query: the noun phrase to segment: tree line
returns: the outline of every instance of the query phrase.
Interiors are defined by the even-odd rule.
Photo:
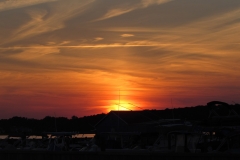
[[[70,119],[65,117],[55,117],[47,116],[42,119],[32,119],[21,117],[16,116],[8,119],[0,119],[0,134],[7,134],[17,132],[29,132],[32,134],[46,132],[71,132],[90,133],[94,133],[95,129],[95,125],[102,119],[107,115],[103,113],[101,114],[81,117],[73,116]],[[167,108],[163,110],[144,110],[152,113],[159,117],[159,119],[178,119],[187,120],[193,122],[198,122],[203,121],[208,119],[213,109],[208,106],[204,106],[200,105],[198,106],[181,108],[177,108],[169,109]],[[228,116],[229,112],[229,107],[216,106],[215,111],[218,115],[223,116]],[[240,116],[240,104],[228,105],[233,110]]]

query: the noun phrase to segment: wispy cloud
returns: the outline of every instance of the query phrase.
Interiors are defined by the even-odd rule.
[[[3,11],[13,9],[25,7],[39,4],[44,3],[56,1],[59,1],[57,0],[3,0],[5,1],[0,2],[0,11]]]
[[[131,3],[123,5],[117,8],[110,9],[107,13],[95,21],[103,20],[118,16],[124,14],[125,14],[134,10],[148,7],[148,6],[156,4],[157,5],[158,5],[172,1],[173,0],[142,0],[140,3],[136,4],[131,4]]]
[[[104,39],[105,38],[100,37],[96,37],[95,39],[94,37],[94,41],[100,41]]]
[[[65,45],[71,43],[71,41],[64,41],[59,44],[60,45]]]
[[[97,20],[102,20],[110,18],[124,14],[129,12],[135,9],[136,8],[115,8],[117,9],[112,9],[109,11],[102,17],[96,20],[99,21]]]
[[[74,16],[79,14],[84,11],[87,7],[87,5],[91,4],[94,0],[82,0],[81,2],[77,1],[72,1],[72,3],[68,3],[67,1],[62,1],[55,4],[48,6],[54,11],[53,13],[49,13],[49,11],[45,9],[31,9],[27,10],[27,12],[31,18],[31,20],[25,24],[23,25],[13,33],[11,38],[4,43],[6,43],[19,40],[37,35],[48,32],[58,30],[65,27],[65,21],[69,19],[74,17]]]
[[[147,7],[151,5],[157,4],[158,5],[172,1],[173,0],[142,0],[141,3],[143,4],[140,4],[144,7]]]
[[[133,37],[135,35],[131,34],[122,34],[121,37]]]
[[[34,59],[50,54],[55,54],[59,53],[60,50],[57,48],[52,48],[54,47],[49,48],[40,46],[31,46],[33,47],[26,48],[21,52],[16,54],[10,55],[9,58],[12,58],[22,60],[30,60]]]

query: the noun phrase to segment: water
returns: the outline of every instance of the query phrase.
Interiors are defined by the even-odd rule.
[[[72,138],[86,138],[84,137],[88,138],[92,138],[96,135],[94,134],[75,134],[77,135],[73,135]],[[31,136],[27,138],[29,139],[42,139],[42,137],[40,136],[31,135]],[[7,138],[8,135],[0,135],[0,139],[4,139]],[[11,137],[11,139],[19,139],[19,137]],[[50,137],[50,135],[47,136]]]
[[[0,135],[0,139],[5,139],[7,136],[8,135]]]
[[[79,134],[71,136],[74,138],[86,138],[84,137],[91,138],[92,138],[96,135],[94,134]]]

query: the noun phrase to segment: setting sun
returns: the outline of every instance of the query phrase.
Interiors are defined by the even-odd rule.
[[[128,103],[132,101],[121,100],[123,101],[116,100],[112,100],[114,101],[111,101],[111,106],[110,104],[107,108],[108,113],[109,112],[113,110],[128,111],[139,110],[139,107],[138,109],[136,105],[135,107],[132,103]]]

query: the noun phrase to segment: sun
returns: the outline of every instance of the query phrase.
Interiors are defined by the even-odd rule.
[[[104,107],[106,112],[107,110],[108,112],[113,111],[128,111],[139,110],[135,102],[136,102],[133,95],[136,95],[136,93],[132,93],[135,91],[131,89],[134,88],[127,82],[124,80],[130,78],[128,77],[123,78],[121,77],[122,78],[112,80],[109,83],[115,82],[113,83],[118,84],[122,84],[119,86],[113,85],[114,88],[111,89],[111,94],[110,92],[109,97],[106,98]]]
[[[120,101],[120,104],[119,101],[115,100],[113,100],[109,106],[107,108],[108,112],[113,111],[111,110],[120,111],[132,111],[138,109],[137,106],[133,105],[133,103],[130,103],[131,101],[124,100]]]

